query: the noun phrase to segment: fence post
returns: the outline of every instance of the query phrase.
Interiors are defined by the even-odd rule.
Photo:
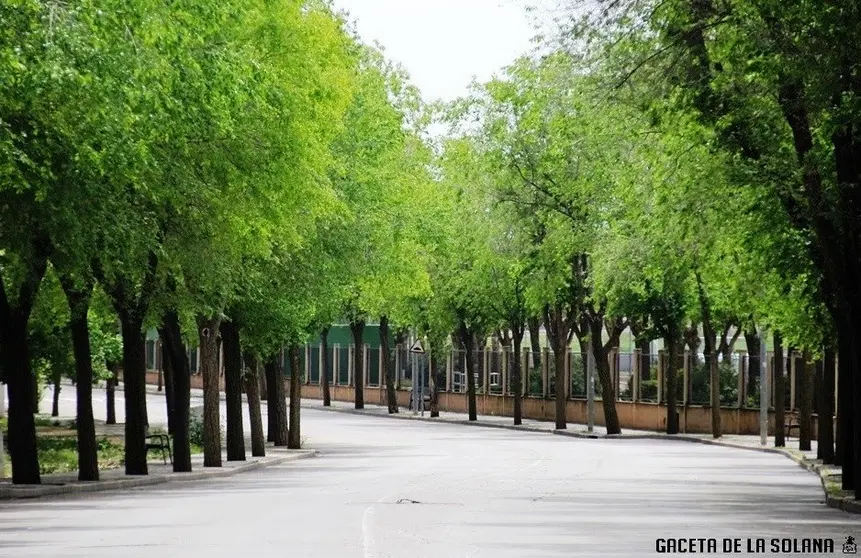
[[[482,392],[486,395],[490,393],[489,376],[489,367],[490,355],[488,350],[486,346],[482,350],[482,361],[483,369],[482,371],[483,375]]]
[[[331,349],[332,351],[332,369],[333,373],[332,378],[332,386],[339,386],[340,368],[340,349],[338,344],[333,344]]]
[[[379,346],[377,349],[378,353],[378,387],[383,387],[387,384],[384,375],[383,368],[384,364],[388,365],[388,363],[384,363],[385,357],[383,347]]]
[[[452,379],[453,361],[453,357],[452,350],[447,351],[446,365],[446,369],[445,392],[452,392]]]
[[[632,372],[632,391],[631,396],[634,403],[638,402],[640,398],[639,396],[640,392],[640,382],[642,371],[641,372],[642,360],[642,349],[634,349],[633,353]]]
[[[363,379],[364,385],[366,387],[371,387],[370,378],[370,348],[368,344],[363,344],[363,361],[365,372]]]
[[[531,370],[529,366],[529,353],[526,347],[521,347],[521,354],[517,357],[521,359],[521,395],[525,397],[529,395],[529,386],[531,374]]]
[[[739,358],[738,371],[738,391],[737,398],[738,408],[741,409],[745,407],[746,397],[746,385],[747,369],[746,352],[742,351],[737,352]]]
[[[611,347],[607,354],[610,379],[610,383],[613,391],[612,396],[613,400],[618,400],[618,374],[617,357],[618,353],[616,348]]]
[[[566,351],[564,368],[563,375],[564,373],[565,397],[566,400],[571,398],[573,394],[572,385],[571,367],[572,355],[572,349],[567,346]]]
[[[664,395],[665,363],[665,351],[661,348],[658,353],[658,363],[657,378],[656,393],[657,403],[660,404],[664,402]]]
[[[394,362],[393,364],[394,368],[393,372],[395,376],[395,389],[398,390],[401,388],[401,349],[401,345],[397,344],[394,347]]]
[[[353,387],[354,383],[354,348],[355,348],[353,344],[349,344],[347,349],[348,351],[348,361],[347,386]]]
[[[328,372],[324,369],[324,353],[322,343],[317,347],[318,357],[318,385],[322,385],[323,375]]]
[[[543,347],[541,352],[542,354],[542,365],[541,369],[542,387],[542,398],[549,398],[549,358],[550,352],[548,347]]]
[[[503,396],[507,395],[508,389],[508,375],[509,347],[502,347],[500,367],[501,395]]]

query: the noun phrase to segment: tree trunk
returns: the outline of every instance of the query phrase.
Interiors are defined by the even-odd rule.
[[[227,461],[246,461],[242,406],[242,361],[239,330],[233,322],[223,321],[220,325],[224,356],[224,364],[226,415],[226,441]]]
[[[704,356],[709,373],[710,400],[712,432],[713,438],[720,438],[722,434],[720,375],[715,348],[715,337],[714,332],[711,328],[709,319],[709,326],[704,325]]]
[[[278,354],[269,357],[265,365],[267,380],[267,386],[272,386],[269,394],[268,409],[271,440],[276,447],[283,447],[288,445],[288,424],[287,409],[284,385],[284,374],[281,365],[281,361]]]
[[[118,381],[119,363],[115,362],[107,363],[107,368],[111,373],[110,377],[106,380],[106,424],[111,425],[116,424],[116,413],[115,394]]]
[[[677,365],[680,353],[679,349],[683,342],[675,327],[671,327],[665,340],[668,350],[668,367],[666,381],[666,392],[667,409],[666,430],[667,434],[673,435],[679,433],[679,420],[677,406]]]
[[[175,412],[173,381],[174,376],[173,365],[167,339],[168,334],[165,331],[163,325],[157,329],[161,343],[162,365],[161,367],[163,372],[167,422],[169,435],[173,436],[175,433]]]
[[[773,335],[774,345],[774,370],[773,368],[775,396],[774,398],[775,404],[775,447],[785,447],[785,416],[786,386],[784,370],[783,345],[782,335],[779,331],[775,331]]]
[[[398,414],[398,407],[397,394],[395,386],[394,368],[391,361],[391,352],[389,344],[389,326],[387,316],[380,316],[380,335],[381,345],[383,352],[383,359],[382,363],[386,386],[388,414]]]
[[[750,325],[744,329],[744,335],[747,347],[747,352],[749,357],[758,358],[760,354],[760,344],[761,340],[754,325]],[[758,369],[748,365],[747,392],[748,397],[755,397],[757,384],[755,380],[758,375]]]
[[[35,423],[32,408],[32,394],[35,378],[30,366],[30,360],[27,342],[27,318],[19,313],[6,320],[0,319],[0,338],[3,342],[0,358],[8,389],[8,436],[9,450],[12,466],[13,484],[41,484],[40,473],[36,441]]]
[[[328,338],[329,328],[327,327],[322,330],[321,337],[321,341],[323,354],[322,358],[323,370],[322,384],[323,400],[323,406],[327,407],[331,406],[331,399],[329,373],[333,371],[328,343]]]
[[[514,425],[522,425],[522,396],[523,392],[522,385],[522,358],[521,360],[523,336],[522,330],[520,336],[515,331],[512,339],[513,349],[511,361],[509,363],[511,374],[511,385],[513,392],[513,415]]]
[[[162,365],[164,382],[165,400],[168,425],[168,432],[172,437],[175,433],[175,414],[174,375],[173,364],[167,353],[165,346],[164,335],[160,330],[159,334],[162,341]]]
[[[142,317],[134,316],[129,311],[122,311],[120,315],[123,343],[123,375],[125,410],[125,469],[127,475],[148,475],[145,439],[147,430],[146,411],[146,391],[145,384],[146,362],[145,348],[146,340]]]
[[[163,360],[170,362],[173,408],[173,472],[192,472],[189,428],[190,418],[190,365],[187,352],[182,340],[178,314],[172,309],[163,314],[161,331],[163,336],[163,346],[166,356]]]
[[[35,371],[32,371],[33,380],[29,383],[30,391],[30,398],[31,414],[40,414],[40,398],[39,379]]]
[[[364,354],[363,333],[366,322],[362,319],[355,319],[350,325],[354,343],[354,379],[355,401],[355,409],[364,409]]]
[[[819,364],[817,371],[817,412],[818,422],[817,445],[817,459],[821,459],[824,464],[833,464],[835,460],[834,441],[835,354],[833,347],[826,347],[822,360]]]
[[[722,429],[720,409],[720,383],[719,370],[715,353],[715,336],[712,321],[711,307],[699,272],[695,272],[705,340],[704,354],[709,371],[710,385],[710,398],[712,430],[712,434],[715,439],[722,437]]]
[[[467,380],[468,418],[469,421],[477,421],[476,385],[475,378],[475,368],[473,348],[473,343],[474,339],[473,334],[466,325],[462,318],[459,324],[459,342],[464,346],[465,353]]]
[[[529,332],[530,344],[530,349],[532,353],[534,365],[537,369],[541,370],[541,354],[542,356],[540,341],[540,330],[541,322],[539,317],[532,317],[527,320]]]
[[[838,365],[837,377],[838,395],[835,465],[840,465],[842,469],[842,490],[855,490],[855,473],[853,465],[855,453],[854,448],[855,413],[851,411],[854,407],[854,382],[851,375],[852,371],[852,360],[851,344],[853,340],[851,334],[842,322],[836,322],[837,331]]]
[[[280,368],[280,360],[277,355],[272,355],[271,361],[264,361],[265,391],[265,397],[264,398],[267,402],[267,441],[274,443],[277,436],[276,431],[278,430],[277,421],[277,383],[281,380],[283,384],[283,377],[278,377],[281,373]],[[277,362],[278,366],[274,366]]]
[[[721,356],[723,361],[727,362],[731,361],[733,351],[738,338],[741,334],[741,328],[736,327],[731,337],[728,338],[730,329],[735,325],[731,322],[727,324],[722,335],[718,346],[717,351]]]
[[[699,336],[699,324],[693,322],[690,327],[686,328],[683,335],[684,343],[692,354],[697,354],[701,340]],[[679,354],[683,354],[682,350]]]
[[[222,448],[220,410],[220,376],[218,362],[218,334],[220,323],[220,318],[199,318],[198,323],[200,350],[200,366],[203,383],[203,428],[204,450],[204,467],[222,467]]]
[[[52,404],[51,417],[59,417],[59,398],[61,389],[62,373],[58,366],[52,366],[52,384],[53,388],[52,399]]]
[[[558,304],[553,306],[546,304],[544,310],[544,325],[554,356],[554,368],[555,429],[560,430],[567,429],[565,377],[565,358],[571,333],[570,326],[564,314],[565,310]]]
[[[805,349],[802,355],[802,362],[799,386],[799,449],[803,451],[809,451],[811,448],[812,428],[813,380],[813,372],[811,363],[809,362],[810,356],[809,352]]]
[[[265,440],[263,429],[260,396],[260,387],[258,379],[259,370],[256,356],[246,352],[245,359],[246,366],[245,375],[245,380],[249,414],[251,433],[252,456],[257,457],[265,457]]]
[[[566,376],[565,372],[566,362],[567,345],[563,339],[560,345],[559,340],[554,340],[553,344],[555,372],[554,374],[555,408],[555,429],[560,430],[567,429],[567,402],[565,380]]]
[[[79,481],[99,481],[99,473],[96,437],[92,403],[92,388],[94,377],[92,365],[88,317],[92,284],[76,289],[73,282],[67,278],[61,278],[61,283],[65,292],[70,310],[70,326],[75,363],[76,393],[76,420]]]
[[[589,322],[590,332],[590,341],[595,360],[600,382],[602,387],[602,407],[604,414],[607,434],[620,434],[621,430],[616,407],[616,387],[613,383],[608,360],[608,353],[602,339],[602,333],[604,321],[602,315],[590,316]]]
[[[840,369],[838,377],[838,422],[839,426],[838,431],[837,458],[842,469],[841,480],[841,486],[843,490],[854,490],[861,485],[856,481],[860,477],[856,473],[855,463],[857,458],[856,451],[856,423],[857,412],[854,412],[856,399],[854,392],[857,381],[852,375],[854,371],[852,367],[852,348],[849,344],[851,336],[847,331],[844,335],[840,335],[838,348]],[[838,325],[838,333],[843,328]]]
[[[431,345],[431,351],[428,352],[430,371],[429,375],[431,392],[430,397],[430,417],[433,418],[439,417],[440,412],[439,405],[439,401],[440,385],[444,382],[445,360],[444,350],[440,349],[444,344],[439,343],[436,350]]]
[[[300,346],[296,343],[292,343],[289,350],[291,367],[290,388],[289,422],[288,433],[288,449],[301,449],[301,425],[300,421],[301,407],[301,395],[302,377],[299,372],[300,368]]]

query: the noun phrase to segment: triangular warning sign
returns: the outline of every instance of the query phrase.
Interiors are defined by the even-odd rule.
[[[422,346],[420,340],[416,340],[415,342],[410,349],[411,354],[412,353],[425,353],[425,351]]]

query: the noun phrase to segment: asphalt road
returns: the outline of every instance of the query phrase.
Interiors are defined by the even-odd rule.
[[[674,441],[590,440],[453,425],[439,425],[303,409],[303,427],[307,445],[321,450],[322,456],[220,480],[38,501],[0,503],[0,556],[37,557],[209,558],[356,557],[486,557],[655,556],[657,538],[717,538],[719,552],[722,539],[833,537],[837,556],[847,535],[861,540],[861,519],[823,506],[819,480],[782,456]],[[151,420],[163,413],[161,399],[151,397]],[[63,396],[61,413],[74,408],[72,389]],[[97,415],[104,411],[97,401]]]

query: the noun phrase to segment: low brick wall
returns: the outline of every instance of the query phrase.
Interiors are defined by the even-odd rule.
[[[203,389],[203,379],[201,375],[197,374],[191,376],[190,387],[194,389]],[[148,371],[146,375],[146,383],[152,385],[158,385],[159,381],[159,373],[155,371]],[[219,380],[219,390],[224,392],[225,385],[223,375]]]
[[[621,428],[639,430],[666,431],[666,405],[644,402],[616,401],[616,408]],[[759,435],[759,409],[721,408],[722,430],[724,434]],[[678,407],[681,433],[711,433],[711,408],[699,406]],[[476,399],[478,415],[513,416],[513,396],[477,394]],[[524,396],[523,401],[523,418],[551,421],[555,420],[555,400]],[[440,411],[467,413],[467,394],[446,392],[440,394]],[[575,399],[567,402],[566,415],[568,422],[583,424],[587,423],[587,401]],[[364,398],[367,404],[386,405],[386,391],[384,387],[365,387]],[[352,402],[355,398],[355,388],[347,386],[329,386],[332,400]],[[302,388],[302,398],[322,400],[322,387],[316,384],[311,385],[305,384]],[[400,407],[408,407],[410,402],[410,391],[398,390],[398,400]],[[600,401],[596,401],[595,410],[596,425],[604,425],[603,407]],[[193,374],[190,387],[202,389],[202,376]],[[151,371],[147,373],[147,384],[157,385],[159,373]],[[774,434],[774,412],[769,412],[769,436]],[[816,415],[813,419],[813,440],[817,435]],[[220,380],[220,390],[225,389],[223,376]],[[289,394],[289,379],[285,379],[285,388]],[[787,412],[788,417],[796,414]],[[799,434],[795,429],[792,436]]]
[[[641,402],[617,401],[616,408],[621,427],[625,429],[666,431],[666,405]],[[759,411],[755,409],[721,408],[722,430],[725,434],[759,435]],[[678,408],[681,433],[711,433],[711,408],[693,405],[685,408]],[[513,416],[513,396],[489,395],[477,394],[476,399],[478,415]],[[551,421],[555,420],[555,400],[526,396],[523,400],[523,418]],[[468,409],[466,393],[440,393],[440,410],[453,412],[466,413]],[[568,422],[583,424],[587,423],[587,402],[583,400],[568,400],[566,414]],[[385,388],[366,387],[364,391],[365,403],[386,405]],[[332,399],[338,401],[354,401],[354,388],[345,386],[331,386]],[[318,385],[303,385],[303,398],[322,399],[322,388]],[[399,406],[409,407],[410,394],[409,390],[398,390]],[[597,401],[595,407],[596,424],[604,425],[604,414],[601,402]],[[769,436],[774,434],[774,412],[769,412]],[[817,427],[815,414],[813,419],[813,439],[816,439]],[[787,418],[795,413],[786,413]],[[799,433],[794,429],[793,437]]]

